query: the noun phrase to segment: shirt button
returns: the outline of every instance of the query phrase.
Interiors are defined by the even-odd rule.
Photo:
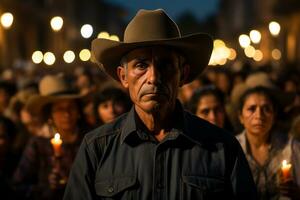
[[[111,186],[109,187],[108,187],[107,191],[110,193],[114,192],[114,188]]]

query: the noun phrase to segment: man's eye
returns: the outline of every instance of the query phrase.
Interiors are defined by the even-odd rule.
[[[253,112],[256,110],[256,106],[250,106],[250,108],[249,106],[247,110]]]
[[[140,62],[135,65],[137,68],[144,69],[148,67],[148,65],[147,64],[143,62]]]
[[[203,109],[202,111],[201,109],[201,114],[205,115],[206,117],[208,115],[210,110],[208,109]]]

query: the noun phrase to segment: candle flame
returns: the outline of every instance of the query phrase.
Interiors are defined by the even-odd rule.
[[[59,140],[60,138],[60,134],[58,133],[57,132],[54,136],[55,140]]]
[[[286,166],[287,165],[287,161],[285,160],[282,161],[282,166]]]

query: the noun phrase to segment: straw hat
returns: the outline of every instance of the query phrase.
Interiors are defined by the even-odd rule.
[[[47,75],[40,80],[39,85],[39,95],[35,95],[30,98],[27,103],[27,109],[33,113],[38,114],[39,114],[44,106],[50,103],[56,102],[60,100],[69,99],[78,99],[82,97],[82,96],[74,92],[71,87],[67,82],[62,76]]]
[[[189,83],[197,77],[208,64],[211,54],[213,46],[212,38],[209,35],[201,33],[186,36],[182,36],[177,25],[162,9],[152,10],[143,10],[142,8],[130,22],[126,28],[124,34],[124,38],[123,42],[114,41],[106,39],[101,39],[101,38],[93,40],[92,45],[92,59],[107,73],[113,78],[119,82],[119,79],[116,72],[116,68],[120,65],[121,58],[129,52],[137,48],[159,45],[167,46],[173,48],[184,55],[190,67],[190,73],[185,83]]]

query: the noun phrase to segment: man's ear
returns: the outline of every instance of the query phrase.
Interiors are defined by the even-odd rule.
[[[120,80],[122,85],[124,86],[122,87],[128,88],[128,84],[127,77],[126,72],[127,74],[125,67],[119,66],[117,68],[117,74]]]
[[[182,70],[181,69],[180,81],[180,85],[179,85],[180,87],[183,86],[187,79],[190,72],[190,65],[186,64],[184,64]]]

